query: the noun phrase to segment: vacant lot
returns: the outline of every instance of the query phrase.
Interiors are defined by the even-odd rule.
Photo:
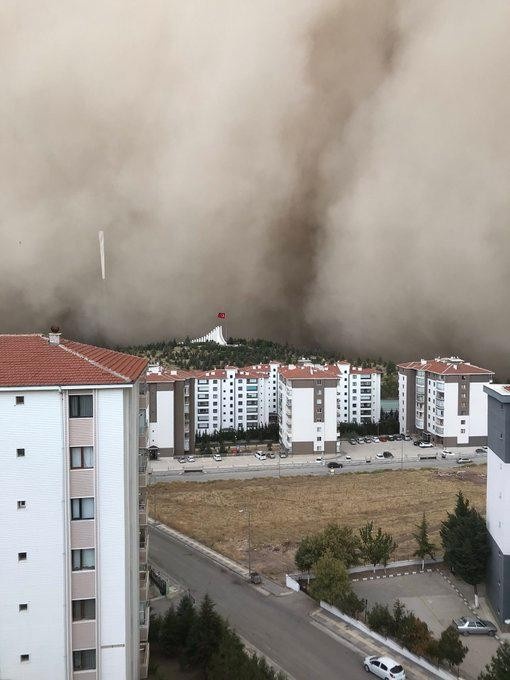
[[[275,575],[292,568],[295,549],[301,537],[319,530],[331,521],[356,527],[373,520],[375,524],[392,533],[399,545],[396,557],[406,558],[411,556],[415,548],[412,532],[425,511],[435,542],[439,544],[438,530],[441,522],[454,506],[456,493],[461,490],[479,510],[485,511],[486,467],[479,466],[460,470],[420,470],[341,474],[326,478],[314,477],[295,477],[216,481],[205,483],[182,482],[160,483],[150,487],[150,513],[152,517],[198,540],[240,562],[247,562],[248,517],[243,508],[251,509],[252,568]]]

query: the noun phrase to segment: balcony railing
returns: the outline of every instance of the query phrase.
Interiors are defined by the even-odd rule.
[[[145,528],[140,531],[139,549],[139,553],[140,571],[146,569],[148,555],[148,551],[149,541],[147,529]]]
[[[148,635],[150,615],[149,605],[145,604],[143,607],[141,606],[139,612],[140,636],[140,642],[148,642]]]
[[[148,479],[147,456],[147,453],[148,452],[144,451],[139,453],[138,463],[139,471],[139,488],[143,489],[147,487]]]
[[[442,399],[438,399],[436,398],[435,404],[437,408],[442,409],[444,409],[444,400]]]
[[[140,644],[140,680],[146,680],[148,677],[149,655],[150,653],[149,642]]]
[[[148,501],[145,499],[139,501],[139,526],[143,526],[147,525],[148,507]]]
[[[144,605],[149,599],[149,571],[147,570],[139,573],[139,594],[140,606],[142,606],[142,602]]]

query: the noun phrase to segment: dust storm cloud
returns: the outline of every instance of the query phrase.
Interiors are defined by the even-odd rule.
[[[317,344],[357,354],[384,355],[398,360],[454,351],[505,372],[508,366],[506,344],[510,321],[505,295],[509,285],[510,95],[508,71],[510,6],[496,0],[486,7],[475,1],[319,0],[116,1],[5,0],[0,7],[1,140],[0,307],[3,332],[43,330],[57,321],[67,333],[86,339],[128,343],[204,332],[214,321],[217,310],[229,312],[229,333]],[[106,232],[107,284],[100,281],[97,230]]]

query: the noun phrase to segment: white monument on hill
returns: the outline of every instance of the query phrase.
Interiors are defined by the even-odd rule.
[[[191,340],[192,343],[196,343],[213,342],[220,345],[225,346],[228,344],[223,335],[222,325],[218,325],[208,333],[204,336]]]

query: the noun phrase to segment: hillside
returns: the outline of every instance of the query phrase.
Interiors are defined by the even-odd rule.
[[[296,363],[302,356],[316,363],[331,363],[338,360],[348,360],[355,366],[376,367],[383,372],[381,384],[381,397],[390,399],[397,397],[397,377],[395,364],[391,361],[385,361],[381,358],[377,359],[347,357],[340,353],[329,352],[316,348],[299,348],[262,339],[229,338],[229,346],[221,346],[211,342],[192,344],[187,337],[184,341],[170,340],[151,343],[145,345],[122,347],[123,351],[145,357],[152,363],[159,363],[169,368],[176,368],[206,370],[223,367],[227,365],[243,366],[267,363],[271,360],[287,363]]]

